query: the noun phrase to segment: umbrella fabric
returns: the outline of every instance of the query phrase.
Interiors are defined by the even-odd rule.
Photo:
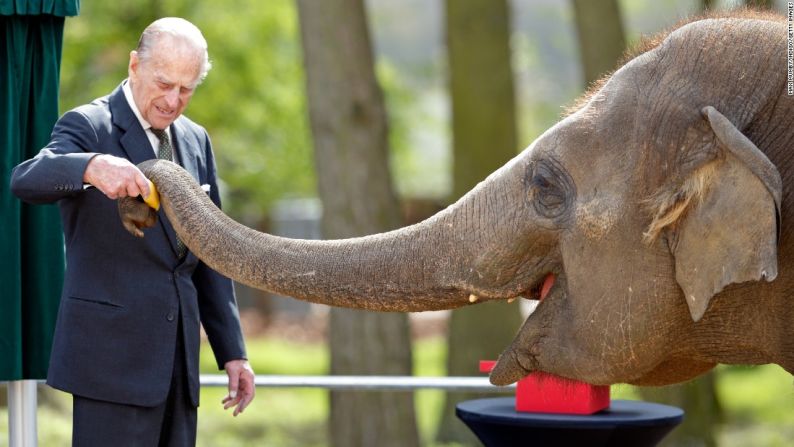
[[[0,230],[0,343],[0,380],[39,379],[46,377],[55,319],[63,280],[64,246],[58,211],[55,205],[33,206],[22,203],[10,193],[9,183],[11,170],[16,164],[35,155],[48,141],[51,130],[58,117],[58,91],[64,17],[51,14],[77,14],[79,0],[66,1],[50,0],[0,0]]]
[[[0,0],[0,15],[36,15],[45,14],[59,17],[74,16],[78,14],[79,10],[79,0]]]

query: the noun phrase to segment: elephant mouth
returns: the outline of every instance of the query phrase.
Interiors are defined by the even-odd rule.
[[[526,299],[539,302],[544,300],[548,295],[556,281],[557,275],[552,272],[543,275],[543,279],[538,282],[524,294],[521,295]]]
[[[490,375],[490,381],[495,385],[507,385],[518,381],[534,371],[538,370],[539,364],[537,357],[540,353],[539,345],[550,324],[549,318],[550,312],[544,312],[540,315],[536,315],[534,310],[528,317],[511,344],[500,356]],[[553,301],[558,300],[562,294],[564,279],[557,273],[549,272],[543,276],[541,280],[521,296],[525,298],[537,302],[536,310],[545,305],[551,305]]]

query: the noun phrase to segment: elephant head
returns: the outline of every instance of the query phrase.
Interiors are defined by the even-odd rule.
[[[490,378],[494,384],[508,384],[536,369],[592,383],[668,384],[689,379],[721,363],[777,363],[794,372],[794,314],[785,301],[790,285],[790,231],[781,225],[789,200],[784,182],[794,161],[788,149],[794,141],[794,100],[785,95],[786,24],[775,18],[734,17],[694,21],[652,41],[580,102],[574,111],[458,201],[424,222],[391,232],[347,240],[313,241],[280,238],[243,227],[220,212],[186,173],[167,161],[148,161],[139,167],[159,188],[166,214],[188,247],[209,266],[244,284],[314,302],[381,311],[417,311],[447,309],[490,300],[506,300],[519,296],[542,300],[502,355]],[[129,198],[121,203],[123,221],[135,233],[153,213]]]

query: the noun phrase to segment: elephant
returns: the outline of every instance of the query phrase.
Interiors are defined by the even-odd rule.
[[[794,96],[787,95],[787,29],[784,17],[747,11],[691,20],[641,44],[618,69],[592,88],[559,122],[452,205],[420,223],[389,232],[351,239],[314,241],[283,238],[255,231],[234,221],[217,209],[188,174],[172,162],[152,159],[138,166],[159,190],[165,214],[184,243],[209,266],[243,284],[317,303],[378,311],[410,312],[445,309],[519,297],[541,301],[500,357],[489,378],[494,385],[507,385],[536,370],[593,384],[667,385],[692,379],[719,364],[777,364],[794,374],[794,307],[787,302],[794,283],[794,226],[782,224],[792,221],[794,160]],[[127,198],[118,203],[125,228],[140,237],[157,214],[137,199]]]

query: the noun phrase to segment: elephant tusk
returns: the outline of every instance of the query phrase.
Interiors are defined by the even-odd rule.
[[[474,303],[478,301],[479,297],[478,296],[474,294],[470,294],[469,297],[469,301],[470,303]]]

